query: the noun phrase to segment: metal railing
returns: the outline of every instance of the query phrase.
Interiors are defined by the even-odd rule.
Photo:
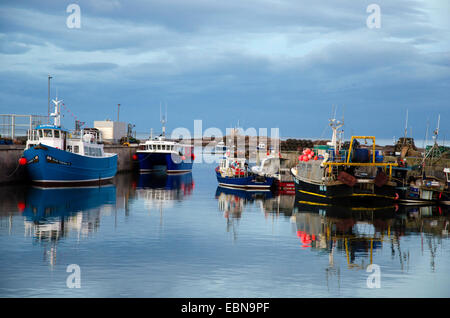
[[[13,139],[13,140],[20,136],[27,136],[28,131],[32,129],[41,124],[49,123],[49,116],[33,115],[4,114],[0,114],[0,133],[1,137],[5,138],[5,137]]]

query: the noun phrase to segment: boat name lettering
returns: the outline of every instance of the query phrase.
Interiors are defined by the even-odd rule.
[[[70,167],[71,163],[69,162],[67,162],[61,161],[48,155],[46,157],[47,162],[52,163],[65,165],[69,165]]]

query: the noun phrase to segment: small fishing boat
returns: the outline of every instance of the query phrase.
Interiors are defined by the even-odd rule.
[[[265,190],[269,191],[275,178],[254,173],[250,170],[247,162],[245,158],[231,158],[227,152],[227,155],[222,158],[219,165],[215,170],[219,186],[225,187],[238,188],[248,190]]]
[[[52,101],[55,105],[55,111],[51,115],[54,119],[54,125],[48,124],[40,125],[28,132],[28,138],[23,156],[18,163],[26,167],[33,183],[49,186],[85,185],[92,183],[104,183],[113,178],[117,171],[117,154],[109,153],[105,153],[103,147],[101,132],[94,128],[87,128],[71,133],[67,130],[61,127],[60,118],[60,105],[62,101],[57,99]]]
[[[288,195],[295,194],[295,186],[290,173],[290,170],[287,165],[288,159],[281,157],[280,153],[276,154],[274,150],[267,152],[267,156],[261,160],[259,164],[251,167],[252,172],[258,175],[270,177],[274,177],[274,183],[278,193]]]
[[[169,173],[186,173],[191,171],[195,159],[194,152],[194,147],[191,145],[183,144],[177,141],[166,139],[165,132],[165,126],[166,120],[163,116],[161,120],[162,126],[162,133],[157,137],[153,138],[151,134],[150,138],[144,143],[140,144],[136,153],[140,171],[145,173],[155,171],[159,171],[163,170]]]
[[[348,149],[340,149],[341,142],[337,143],[337,130],[344,124],[332,118],[329,123],[333,131],[332,141],[327,145],[326,149],[306,149],[304,154],[300,156],[298,165],[290,170],[294,178],[296,194],[301,201],[328,204],[350,201],[354,202],[369,201],[375,203],[397,200],[398,196],[395,189],[396,183],[391,180],[392,167],[398,163],[384,163],[382,157],[377,155],[375,148],[375,136],[352,136]],[[357,139],[369,140],[373,142],[372,149],[360,147]]]
[[[437,141],[439,129],[440,116],[439,115],[437,127],[433,134],[434,144],[431,146],[427,146],[423,154],[423,158],[421,163],[414,166],[408,166],[404,159],[405,155],[398,156],[399,165],[393,169],[394,175],[397,181],[400,197],[399,202],[403,204],[412,205],[421,205],[448,204],[448,175],[446,175],[446,169],[439,171],[435,164],[442,156],[446,152],[438,145]],[[398,173],[404,178],[397,178]],[[417,173],[411,173],[415,169]],[[403,170],[403,174],[399,173]]]

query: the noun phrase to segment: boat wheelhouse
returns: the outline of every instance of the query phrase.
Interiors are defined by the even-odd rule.
[[[224,142],[223,141],[219,141],[215,146],[212,151],[212,154],[224,154],[226,153],[228,149]]]
[[[87,128],[72,133],[67,130],[62,128],[60,122],[60,106],[61,100],[53,100],[55,107],[55,112],[50,115],[54,117],[54,125],[48,124],[40,125],[28,132],[28,137],[22,161],[26,167],[32,181],[39,184],[60,186],[63,185],[82,185],[92,183],[104,182],[114,177],[117,171],[117,154],[109,153],[105,153],[103,147],[101,132],[94,128]]]

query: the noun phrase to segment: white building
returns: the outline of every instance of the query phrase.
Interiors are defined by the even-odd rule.
[[[94,121],[94,127],[101,131],[103,140],[105,141],[112,142],[118,142],[122,137],[126,137],[127,133],[127,123],[108,120],[104,120],[106,121]]]

